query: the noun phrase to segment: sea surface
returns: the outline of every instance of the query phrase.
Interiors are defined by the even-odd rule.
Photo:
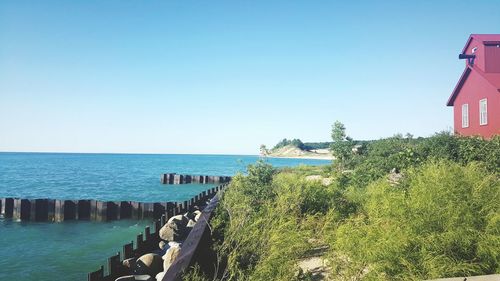
[[[160,180],[161,173],[197,174],[204,175],[233,175],[239,172],[245,172],[246,166],[259,160],[259,156],[229,155],[152,155],[130,154],[86,154],[64,153],[0,153],[0,197],[72,199],[127,200],[148,202],[171,201],[181,201],[188,199],[209,187],[201,184],[177,185],[161,185]],[[120,250],[122,246],[135,238],[151,221],[140,221],[126,220],[102,223],[83,221],[58,223],[20,222],[0,218],[0,280],[86,280],[86,273],[97,269],[105,263],[105,259]],[[268,158],[266,161],[277,167],[304,165],[324,165],[331,162],[323,160]]]

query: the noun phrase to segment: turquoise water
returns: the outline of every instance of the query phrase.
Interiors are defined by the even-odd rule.
[[[162,185],[159,180],[162,173],[173,172],[185,174],[230,175],[244,171],[246,166],[258,160],[258,156],[198,155],[140,155],[118,154],[66,154],[44,153],[0,153],[0,197],[73,199],[128,200],[149,202],[162,201],[183,201],[207,189],[208,185]],[[17,222],[0,218],[0,280],[86,280],[86,274],[99,268],[107,258],[119,251],[124,244],[129,242],[151,222],[125,220],[105,223],[89,222],[38,223],[32,222]],[[267,159],[273,166],[320,165],[330,161],[294,159]]]
[[[96,270],[105,263],[106,258],[120,251],[123,245],[133,240],[137,234],[144,231],[144,227],[148,225],[149,221],[132,221],[128,220],[100,223],[85,221],[57,223],[23,223],[0,219],[0,280],[85,280],[88,272]]]
[[[177,186],[160,184],[160,174],[171,172],[182,174],[222,175],[233,175],[238,172],[245,171],[246,166],[258,160],[258,156],[212,155],[153,155],[119,154],[23,153],[0,153],[0,197],[44,198],[61,199],[129,200],[146,202],[169,201],[181,201],[192,197],[202,191],[207,189],[207,185],[185,185]],[[317,165],[328,163],[328,161],[320,160],[270,158],[266,160],[275,166],[294,166],[302,164]]]

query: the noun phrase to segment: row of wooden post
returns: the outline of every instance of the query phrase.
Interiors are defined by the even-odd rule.
[[[87,200],[71,200],[37,199],[0,198],[0,215],[6,218],[11,218],[15,220],[28,221],[38,221],[59,222],[71,220],[83,220],[106,221],[125,219],[145,219],[152,218],[156,219],[160,218],[162,214],[172,215],[188,208],[188,206],[199,203],[201,199],[213,196],[219,186],[203,192],[187,201],[179,202],[165,202],[157,203],[126,201],[109,201]]]
[[[88,281],[112,281],[121,276],[130,274],[129,269],[123,265],[123,260],[131,258],[137,258],[147,253],[153,252],[156,249],[158,249],[158,243],[160,242],[159,231],[169,218],[178,214],[182,214],[189,211],[193,211],[195,206],[199,206],[204,204],[226,186],[228,184],[223,184],[202,192],[189,200],[175,203],[174,208],[166,210],[154,223],[154,232],[151,234],[151,229],[148,225],[142,233],[138,234],[135,239],[135,249],[134,246],[134,241],[124,245],[122,251],[108,258],[107,261],[106,266],[102,266],[96,271],[88,273]]]
[[[161,175],[160,180],[162,184],[188,184],[192,183],[207,184],[218,184],[227,183],[231,181],[231,177],[227,176],[219,176],[189,175],[185,175],[173,173],[167,173]]]

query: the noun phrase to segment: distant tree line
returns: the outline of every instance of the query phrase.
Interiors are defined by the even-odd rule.
[[[304,150],[306,149],[304,143],[299,139],[295,139],[289,140],[285,138],[284,139],[277,143],[273,148],[273,150],[275,150],[290,145],[298,148]]]
[[[297,139],[289,140],[285,138],[273,147],[273,150],[281,148],[288,145],[291,145],[295,147],[299,148],[303,150],[308,150],[308,151],[320,149],[330,149],[333,142],[303,142],[299,139]],[[355,141],[356,144],[363,144],[368,143],[371,141]]]

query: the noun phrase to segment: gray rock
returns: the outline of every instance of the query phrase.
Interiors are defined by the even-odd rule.
[[[187,227],[189,228],[193,228],[196,223],[197,222],[193,220],[189,220],[188,224],[187,222]]]
[[[117,281],[134,281],[136,280],[134,276],[133,275],[129,275],[127,276],[123,276],[116,279],[114,280]]]
[[[184,240],[187,236],[189,232],[187,226],[188,220],[185,216],[181,215],[177,215],[169,219],[167,223],[159,230],[159,235],[162,240],[171,241],[180,241]]]
[[[135,268],[136,260],[135,258],[131,258],[123,260],[122,264],[126,267],[133,270]]]
[[[159,248],[162,250],[164,250],[166,245],[165,241],[160,241],[159,244]]]
[[[157,281],[162,281],[162,280],[164,277],[166,273],[166,271],[164,271],[159,273],[155,276],[156,280]]]
[[[167,271],[168,269],[178,257],[181,249],[179,245],[171,244],[169,243],[171,247],[167,250],[166,254],[161,258],[165,261],[163,261],[163,271]]]
[[[202,212],[198,210],[197,210],[193,212],[195,214],[194,221],[195,221],[197,222],[201,216]]]
[[[135,280],[140,281],[153,281],[156,280],[152,277],[148,275],[134,275]]]
[[[157,273],[161,272],[163,268],[163,264],[162,257],[156,254],[149,253],[144,255],[137,259],[136,265],[135,272],[138,275],[145,275],[156,276]],[[143,279],[138,279],[141,280]]]

